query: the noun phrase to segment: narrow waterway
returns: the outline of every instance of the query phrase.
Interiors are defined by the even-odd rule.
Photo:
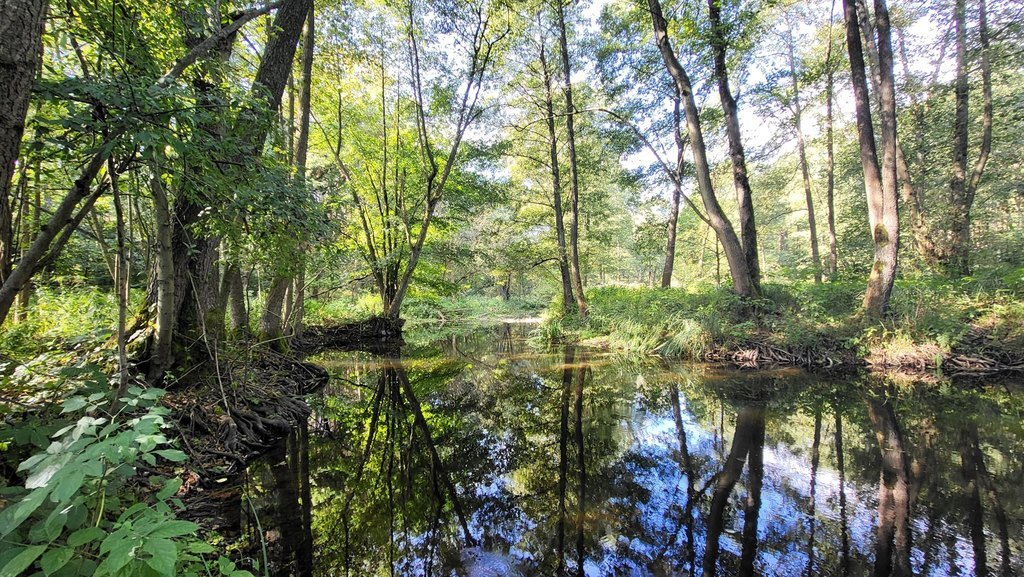
[[[1022,389],[1007,384],[920,384],[876,377],[829,377],[793,370],[739,371],[611,354],[573,346],[547,352],[528,346],[529,326],[506,325],[497,328],[457,332],[432,343],[425,338],[388,357],[358,352],[326,352],[313,359],[331,372],[331,383],[310,401],[314,411],[309,423],[248,470],[242,503],[244,532],[252,557],[278,575],[870,575],[1024,575],[1024,434]]]

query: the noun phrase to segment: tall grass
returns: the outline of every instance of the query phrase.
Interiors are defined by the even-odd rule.
[[[628,287],[598,287],[587,292],[591,315],[587,323],[559,316],[557,303],[550,308],[548,325],[543,333],[567,340],[599,337],[612,348],[697,360],[716,347],[730,348],[752,339],[792,350],[857,349],[864,354],[875,348],[913,349],[926,346],[949,352],[959,347],[977,346],[979,330],[986,335],[985,347],[1024,349],[1024,281],[1003,282],[989,278],[951,281],[942,277],[922,276],[898,279],[888,316],[880,320],[865,319],[860,310],[865,285],[859,282],[764,284],[761,298],[744,301],[727,289],[703,289],[699,291]],[[1011,272],[1001,275],[1014,281],[1020,275]]]

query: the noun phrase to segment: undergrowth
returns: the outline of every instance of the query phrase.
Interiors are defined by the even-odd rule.
[[[892,355],[927,350],[947,354],[960,348],[978,347],[979,334],[984,333],[984,346],[998,350],[1021,350],[1024,346],[1024,306],[1019,297],[1024,290],[1024,283],[993,282],[989,279],[965,279],[954,281],[940,277],[901,278],[895,287],[889,313],[882,320],[868,320],[859,312],[864,289],[863,282],[765,284],[759,299],[742,299],[726,288],[713,288],[696,291],[672,288],[602,287],[587,290],[590,317],[584,322],[574,315],[563,315],[561,301],[551,302],[544,325],[537,332],[537,338],[548,342],[599,340],[609,348],[699,360],[715,348],[729,349],[754,340],[789,350],[827,350],[854,349],[860,356],[881,348]]]
[[[182,481],[173,474],[165,476],[158,471],[171,471],[187,457],[165,435],[169,410],[161,406],[162,389],[130,387],[126,396],[115,402],[110,391],[113,384],[99,368],[88,364],[68,367],[59,372],[63,382],[42,388],[53,395],[31,411],[10,412],[12,405],[0,405],[5,425],[0,431],[0,560],[0,575],[119,576],[140,575],[169,576],[173,575],[251,577],[252,573],[239,569],[228,557],[218,556],[214,547],[198,537],[198,525],[175,518],[183,506],[176,495]]]

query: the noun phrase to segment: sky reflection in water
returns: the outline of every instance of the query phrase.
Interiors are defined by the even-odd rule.
[[[791,370],[740,372],[569,348],[545,354],[526,347],[527,326],[508,326],[449,337],[430,345],[404,347],[400,357],[387,358],[359,352],[325,353],[315,359],[334,375],[330,385],[310,401],[315,411],[307,426],[251,468],[245,486],[244,523],[257,558],[266,544],[272,573],[282,575],[865,575],[923,575],[1022,574],[1022,396],[1011,387],[915,386],[878,379],[835,379]]]

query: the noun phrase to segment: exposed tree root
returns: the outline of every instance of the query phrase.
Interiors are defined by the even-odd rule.
[[[977,341],[966,340],[962,346],[952,352],[945,352],[937,346],[925,345],[894,352],[879,349],[862,358],[852,350],[823,348],[819,349],[804,348],[790,349],[764,342],[748,341],[738,346],[728,347],[717,346],[702,357],[704,361],[722,363],[746,369],[754,369],[777,365],[798,366],[815,370],[854,370],[864,367],[874,370],[919,374],[941,372],[950,376],[987,376],[999,374],[1024,374],[1024,353],[983,345]]]
[[[280,438],[286,436],[296,424],[308,418],[310,409],[302,397],[327,383],[328,375],[321,367],[263,350],[256,359],[250,358],[245,363],[235,362],[225,368],[220,378],[215,375],[189,385],[172,389],[165,399],[172,412],[180,436],[187,441],[183,446],[191,455],[190,470],[183,474],[198,476],[198,481],[185,491],[210,489],[216,481],[243,469],[248,461],[262,453]]]
[[[296,350],[307,352],[324,349],[345,350],[363,350],[373,352],[388,352],[403,344],[402,333],[403,320],[377,316],[361,321],[344,325],[306,328],[301,341],[295,344]]]
[[[863,365],[852,351],[837,349],[813,349],[809,348],[787,349],[766,342],[748,341],[738,346],[732,347],[716,347],[704,355],[703,361],[724,363],[745,369],[755,369],[767,366],[780,365],[798,366],[810,369],[855,369]]]

